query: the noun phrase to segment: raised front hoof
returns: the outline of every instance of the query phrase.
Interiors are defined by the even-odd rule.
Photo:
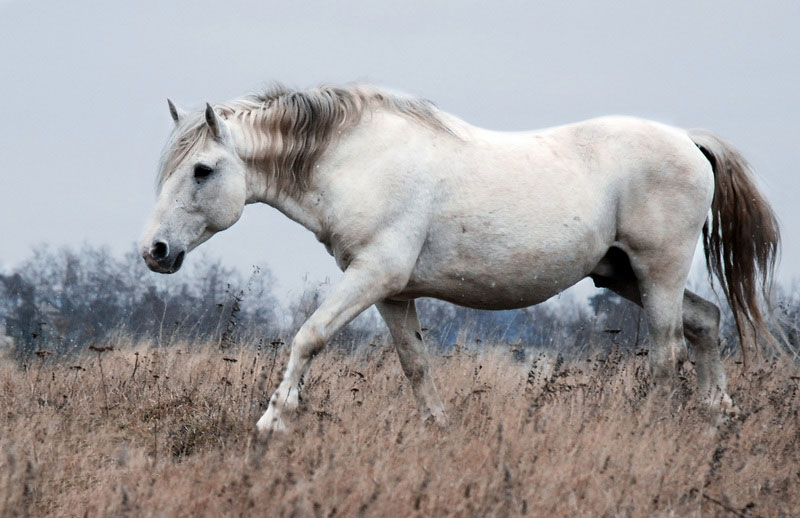
[[[256,424],[256,428],[259,434],[266,435],[274,433],[284,433],[287,429],[286,423],[282,417],[270,407],[258,421]]]

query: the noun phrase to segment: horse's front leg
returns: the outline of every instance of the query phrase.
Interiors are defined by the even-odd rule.
[[[266,411],[256,424],[258,430],[263,432],[283,429],[285,417],[299,406],[302,381],[308,369],[311,359],[325,344],[331,336],[364,310],[374,303],[400,291],[405,285],[409,276],[387,271],[384,264],[373,264],[360,266],[353,264],[345,271],[344,276],[320,306],[300,328],[293,340],[289,360],[280,385],[271,397]]]
[[[440,427],[445,427],[449,424],[447,416],[431,375],[414,300],[406,301],[386,300],[376,304],[391,333],[403,371],[412,387],[422,419],[426,421],[431,417]]]

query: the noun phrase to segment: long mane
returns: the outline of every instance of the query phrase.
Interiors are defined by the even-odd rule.
[[[245,131],[249,152],[246,160],[264,173],[268,185],[275,185],[280,193],[292,196],[302,195],[308,188],[313,168],[328,145],[346,130],[358,123],[365,111],[378,108],[390,110],[435,130],[453,134],[441,118],[438,111],[431,102],[420,98],[387,92],[376,87],[361,85],[327,86],[306,90],[293,90],[280,85],[276,85],[263,93],[214,105],[215,110],[225,119],[238,122]],[[183,116],[169,139],[162,155],[157,181],[158,190],[181,163],[197,149],[205,145],[211,136],[201,111]]]

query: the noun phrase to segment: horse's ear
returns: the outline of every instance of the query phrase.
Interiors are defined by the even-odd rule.
[[[174,104],[172,100],[168,98],[167,100],[171,117],[175,123],[177,125],[184,116],[185,112]]]
[[[206,103],[205,120],[215,139],[220,140],[224,139],[227,133],[227,127],[224,122],[209,103]]]

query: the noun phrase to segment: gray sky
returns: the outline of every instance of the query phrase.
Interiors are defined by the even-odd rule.
[[[779,278],[785,282],[800,275],[800,245],[795,238],[800,217],[797,171],[800,160],[800,2],[748,1],[597,2],[592,0],[533,2],[414,1],[300,2],[191,1],[0,1],[0,219],[0,266],[10,267],[28,255],[33,245],[107,244],[116,252],[130,250],[154,201],[153,179],[160,150],[171,128],[165,97],[189,107],[245,95],[275,79],[300,88],[326,82],[368,81],[427,97],[443,108],[475,124],[499,130],[532,129],[610,113],[638,115],[685,127],[708,127],[732,141],[754,165],[782,223],[785,247]],[[267,206],[249,206],[239,223],[200,248],[240,268],[259,263],[271,268],[282,292],[301,290],[306,274],[311,283],[339,275],[333,262],[311,234]]]

